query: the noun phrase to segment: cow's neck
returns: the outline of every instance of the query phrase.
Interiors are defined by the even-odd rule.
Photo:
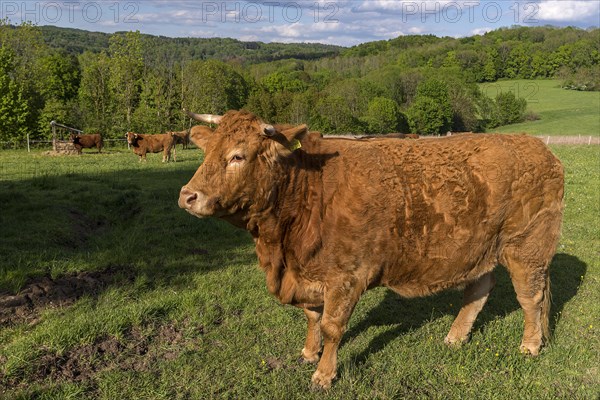
[[[248,228],[256,240],[256,249],[260,264],[266,275],[268,289],[284,303],[292,302],[296,288],[296,266],[305,265],[308,257],[312,257],[320,249],[321,243],[320,229],[321,225],[321,175],[320,171],[308,168],[302,164],[303,159],[298,157],[295,164],[282,164],[279,170],[272,171],[272,179],[264,179],[274,185],[262,188],[267,197],[256,203],[249,219]]]
[[[270,179],[264,179],[264,186],[259,191],[265,194],[263,198],[256,202],[251,208],[248,228],[252,234],[269,242],[282,242],[286,240],[294,240],[297,233],[306,242],[306,230],[310,230],[311,225],[317,223],[320,217],[319,213],[322,193],[321,186],[321,172],[304,167],[302,158],[296,158],[294,163],[279,165],[278,170],[272,172]]]

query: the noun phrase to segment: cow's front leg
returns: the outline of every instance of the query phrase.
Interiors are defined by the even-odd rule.
[[[171,150],[167,149],[166,149],[163,154],[163,162],[167,162],[167,163],[171,161]]]
[[[312,387],[326,389],[331,388],[331,384],[337,373],[337,351],[342,337],[344,333],[353,310],[363,290],[356,285],[349,282],[345,282],[342,287],[329,289],[325,294],[324,303],[324,309],[320,325],[323,338],[323,352],[316,371],[312,377]]]
[[[317,308],[304,308],[303,310],[307,319],[307,334],[305,344],[302,350],[302,358],[305,362],[314,363],[319,362],[319,353],[321,349],[321,339],[322,341],[320,323],[323,311],[323,307],[319,307]]]

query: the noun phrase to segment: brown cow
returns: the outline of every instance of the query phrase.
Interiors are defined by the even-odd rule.
[[[406,297],[426,296],[452,287],[464,287],[463,305],[445,339],[446,344],[460,344],[467,341],[474,321],[495,283],[493,270],[499,262],[508,268],[525,320],[521,351],[536,356],[549,333],[550,282],[548,268],[557,244],[562,219],[564,178],[562,165],[542,142],[533,137],[504,135],[473,135],[425,140],[361,140],[338,138],[322,138],[317,134],[307,134],[306,125],[280,131],[246,112],[230,111],[222,117],[191,114],[193,118],[221,123],[214,132],[205,127],[191,130],[191,140],[206,152],[204,162],[180,193],[179,206],[198,217],[216,216],[248,230],[254,238],[260,266],[265,271],[267,287],[281,302],[302,307],[308,320],[308,332],[302,355],[305,361],[318,362],[323,339],[323,352],[312,381],[316,387],[328,388],[336,375],[337,350],[355,304],[367,289],[383,285]]]
[[[189,144],[189,137],[190,129],[182,131],[174,132],[168,132],[175,136],[175,140],[176,144],[181,143],[182,145],[182,149],[187,149]]]
[[[98,134],[76,134],[72,133],[70,136],[71,141],[75,146],[78,152],[81,153],[83,148],[91,148],[95,147],[98,149],[98,153],[100,153],[103,146],[103,142],[101,134],[97,133]]]
[[[166,162],[170,161],[171,155],[171,151],[175,146],[175,137],[173,133],[157,134],[140,134],[132,132],[127,132],[126,136],[128,143],[132,148],[133,152],[139,156],[139,161],[146,160],[146,153],[157,153],[163,151],[163,157],[162,162]],[[176,161],[176,154],[174,154],[174,161]]]

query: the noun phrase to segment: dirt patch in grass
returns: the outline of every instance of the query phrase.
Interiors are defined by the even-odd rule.
[[[117,274],[122,281],[124,271],[115,267],[112,267],[101,271],[83,272],[54,279],[48,275],[29,279],[21,290],[16,294],[0,292],[0,327],[7,326],[18,323],[27,323],[34,324],[38,320],[40,311],[49,308],[56,308],[69,306],[83,296],[88,295],[96,296],[115,280]],[[133,281],[133,275],[125,278]]]
[[[101,339],[92,344],[77,347],[63,354],[59,355],[48,352],[44,354],[36,360],[36,367],[30,378],[32,381],[42,381],[48,377],[53,381],[63,380],[72,381],[81,381],[90,379],[96,371],[98,367],[119,354],[123,350],[123,346],[116,338],[110,337]]]
[[[34,383],[43,385],[49,384],[54,385],[61,382],[84,382],[87,387],[95,387],[95,380],[101,371],[124,370],[141,372],[154,370],[160,361],[177,359],[185,351],[199,351],[198,339],[204,332],[203,328],[195,325],[186,319],[181,322],[171,322],[161,325],[152,325],[143,327],[133,326],[117,337],[110,335],[97,338],[93,343],[76,346],[60,354],[50,350],[42,350],[41,354],[28,369],[9,377],[0,375],[0,394],[3,387],[8,390],[28,387]]]

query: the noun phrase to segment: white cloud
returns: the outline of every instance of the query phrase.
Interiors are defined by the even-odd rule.
[[[460,1],[450,0],[364,0],[352,9],[356,12],[390,12],[394,13],[420,17],[423,15],[429,15],[444,12],[451,8],[463,11],[479,3],[479,1],[468,1],[464,0]]]
[[[586,1],[580,0],[567,0],[563,1],[553,0],[542,0],[538,5],[539,9],[537,16],[540,20],[563,22],[576,22],[585,19],[595,18],[596,22],[600,17],[600,3],[596,0],[590,0]]]
[[[408,29],[408,33],[411,34],[422,34],[425,32],[425,28],[421,26],[422,27],[418,27],[416,26]]]
[[[257,35],[243,35],[237,38],[240,40],[246,42],[250,42],[261,41],[260,37]]]
[[[247,28],[243,29],[240,37],[248,35],[256,35],[264,41],[288,42],[314,42],[350,46],[368,41],[392,39],[403,35],[424,33],[425,29],[420,26],[399,25],[396,18],[380,18],[375,25],[372,20],[362,18],[342,23],[325,23],[321,22],[315,23],[311,21],[288,24],[272,24],[251,29]]]
[[[471,35],[483,35],[493,30],[494,30],[494,28],[486,27],[480,27],[482,28],[477,28],[472,30],[471,33]]]

